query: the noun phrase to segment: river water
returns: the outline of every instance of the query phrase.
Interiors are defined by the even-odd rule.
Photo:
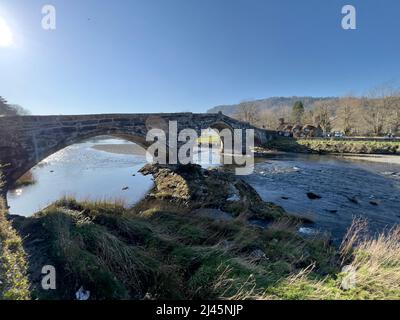
[[[354,217],[359,216],[369,219],[372,230],[379,231],[400,223],[400,165],[346,160],[332,156],[303,155],[295,154],[276,154],[257,160],[254,173],[243,178],[257,190],[263,199],[280,205],[291,213],[308,217],[315,222],[314,228],[330,233],[334,239],[341,239]],[[144,150],[123,140],[102,137],[97,139],[70,146],[44,160],[32,170],[36,184],[8,192],[8,201],[11,213],[28,216],[42,209],[63,196],[73,196],[79,200],[119,200],[130,206],[138,202],[154,186],[150,176],[144,176],[137,172],[146,162]],[[218,165],[219,155],[212,155],[213,165]],[[308,197],[306,193],[313,193],[321,198],[312,200]]]
[[[315,228],[330,234],[334,241],[340,241],[355,217],[363,217],[368,219],[371,232],[381,231],[396,224],[400,223],[400,165],[394,164],[347,160],[339,157],[331,156],[292,154],[271,155],[268,159],[258,159],[254,174],[244,177],[246,181],[254,187],[265,201],[273,202],[281,206],[290,213],[308,217],[315,223]],[[307,193],[312,193],[321,198],[315,199],[310,199]]]
[[[111,153],[95,149],[94,146],[127,144],[128,142],[116,139],[98,139],[72,145],[52,155],[34,167],[31,171],[36,181],[33,185],[13,190],[8,193],[7,198],[11,213],[25,216],[29,216],[64,196],[72,196],[80,200],[114,200],[123,201],[127,206],[132,205],[144,197],[153,184],[150,176],[144,176],[138,173],[146,161],[144,153],[124,154]]]

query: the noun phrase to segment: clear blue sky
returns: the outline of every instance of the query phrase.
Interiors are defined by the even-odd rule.
[[[362,94],[376,85],[389,81],[398,83],[400,72],[400,1],[396,0],[302,0],[62,0],[0,0],[0,16],[6,21],[13,33],[15,44],[11,47],[0,47],[0,95],[31,110],[35,114],[71,114],[117,112],[168,112],[183,111],[202,112],[218,104],[236,103],[246,99],[296,95],[331,96],[349,93]],[[346,31],[341,28],[341,9],[346,3],[356,6],[358,27],[357,31]],[[44,31],[41,27],[41,9],[44,4],[53,4],[57,10],[57,31]]]

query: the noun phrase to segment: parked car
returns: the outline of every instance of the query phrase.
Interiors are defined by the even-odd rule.
[[[344,134],[342,132],[336,131],[333,136],[336,138],[340,138],[344,137]]]

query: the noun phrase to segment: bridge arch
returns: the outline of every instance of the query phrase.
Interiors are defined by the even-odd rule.
[[[133,134],[119,133],[118,132],[112,133],[100,131],[96,133],[86,134],[80,135],[72,139],[70,138],[63,140],[56,144],[52,145],[47,148],[36,150],[33,156],[27,157],[26,161],[20,164],[17,168],[17,170],[13,170],[12,175],[10,175],[8,183],[11,185],[26,173],[42,161],[54,154],[66,148],[75,144],[79,143],[101,136],[105,136],[117,138],[125,140],[134,143],[138,145],[144,149],[146,149],[151,143],[145,141],[145,138],[138,135]],[[36,140],[36,144],[41,142]]]
[[[211,123],[209,128],[215,131],[219,136],[220,142],[221,144],[220,149],[221,153],[224,153],[229,150],[230,152],[232,149],[232,141],[226,141],[225,139],[227,138],[224,134],[227,129],[232,139],[234,132],[234,128],[229,124],[224,121],[218,121],[216,122]]]
[[[220,131],[227,129],[233,132],[234,129],[233,126],[224,121],[217,121],[210,124],[210,128],[213,129]]]

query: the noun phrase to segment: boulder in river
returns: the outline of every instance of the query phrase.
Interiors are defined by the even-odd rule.
[[[386,176],[394,175],[394,176],[398,174],[397,172],[387,171],[381,173],[384,175],[388,175]]]
[[[326,211],[330,213],[334,214],[338,212],[338,210],[334,209],[327,209]]]
[[[354,196],[352,197],[347,197],[347,199],[351,202],[355,204],[359,204],[359,200]]]
[[[308,192],[307,195],[308,198],[312,200],[314,200],[321,199],[322,197],[312,192]]]

